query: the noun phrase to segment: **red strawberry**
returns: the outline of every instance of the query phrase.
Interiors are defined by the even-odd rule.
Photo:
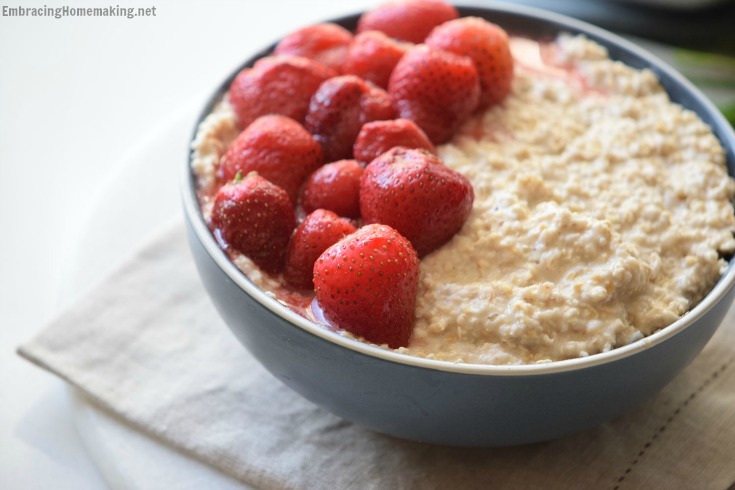
[[[469,116],[477,106],[480,90],[477,71],[473,63],[468,57],[456,55],[442,50],[437,50],[421,45],[410,50],[397,64],[391,76],[388,89],[400,117],[412,120],[426,133],[434,144],[441,144],[450,140],[460,126]]]
[[[258,118],[251,124],[234,140],[221,160],[218,174],[221,180],[226,181],[231,180],[240,172],[244,175],[256,170],[259,175],[284,189],[295,203],[300,188],[305,179],[323,163],[323,154],[320,146],[308,132],[297,122],[285,116],[269,115]]]
[[[352,157],[352,150],[355,139],[362,125],[370,121],[394,118],[395,112],[389,95],[382,89],[353,75],[345,75],[332,78],[322,83],[312,98],[306,118],[305,126],[322,146],[325,156],[325,160],[329,162]]]
[[[343,73],[356,75],[383,88],[387,88],[390,76],[395,66],[411,45],[397,41],[378,31],[366,31],[356,35],[349,47],[342,69]]]
[[[513,59],[511,53],[507,34],[502,28],[481,18],[473,17],[468,17],[448,22],[434,29],[426,40],[426,44],[433,48],[446,50],[461,55],[466,55],[472,59],[478,71],[481,91],[478,109],[484,109],[503,100],[510,92],[513,75]]]
[[[332,211],[340,216],[351,218],[358,218],[360,214],[359,205],[359,196],[360,178],[364,169],[354,160],[341,160],[323,166],[316,170],[309,178],[304,186],[302,197],[302,206],[307,213],[322,208]]]
[[[314,60],[339,72],[343,63],[348,47],[353,37],[351,32],[334,23],[322,23],[300,29],[288,35],[279,42],[274,51],[277,56],[286,54],[300,56]]]
[[[456,8],[450,4],[439,0],[404,0],[386,3],[362,15],[359,20],[357,29],[358,33],[368,30],[376,30],[381,31],[391,37],[420,44],[431,31],[435,27],[445,22],[458,18],[459,14]]]
[[[331,211],[318,209],[307,216],[292,236],[288,246],[284,274],[284,279],[292,286],[305,289],[313,289],[313,269],[315,261],[329,247],[344,237],[356,231],[354,226]]]
[[[336,74],[332,69],[306,58],[293,56],[277,56],[260,59],[252,68],[246,68],[237,75],[230,86],[229,96],[238,118],[240,127],[246,127],[259,116],[270,114],[281,114],[292,118],[299,122],[303,122],[311,97],[322,82]]]
[[[360,208],[364,223],[382,223],[390,226],[409,239],[420,256],[428,254],[451,239],[462,227],[470,213],[474,198],[473,186],[464,176],[446,167],[438,157],[424,150],[410,149],[398,147],[383,154],[370,163],[361,178],[360,195]]]
[[[325,318],[334,325],[376,344],[388,344],[392,349],[407,345],[411,335],[415,318],[415,307],[419,273],[419,259],[409,241],[389,226],[373,224],[361,228],[330,247],[318,258],[314,266],[314,282],[317,301],[324,313]]]
[[[275,273],[283,268],[288,243],[296,222],[292,202],[284,190],[252,172],[240,181],[227,184],[219,189],[216,195],[211,216],[211,223],[225,244],[237,250],[247,256],[260,267],[268,272]]]
[[[405,119],[397,119],[386,121],[377,121],[365,124],[361,129],[355,142],[353,151],[355,159],[366,165],[378,156],[394,147],[401,146],[407,148],[419,148],[424,149],[432,153],[436,153],[434,146],[423,131],[412,121]]]

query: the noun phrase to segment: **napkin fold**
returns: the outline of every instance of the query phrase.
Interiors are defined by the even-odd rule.
[[[630,413],[591,430],[559,440],[522,447],[485,449],[450,448],[410,442],[375,433],[343,420],[301,398],[262,368],[237,341],[220,319],[202,287],[187,248],[183,224],[178,220],[79,302],[55,320],[33,340],[19,348],[20,355],[65,380],[101,406],[145,433],[212,465],[248,485],[266,489],[353,488],[379,489],[392,488],[610,488],[692,488],[725,490],[735,484],[735,330],[732,311],[712,341],[684,372],[654,397]]]

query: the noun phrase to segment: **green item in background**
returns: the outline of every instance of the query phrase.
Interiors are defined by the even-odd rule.
[[[725,107],[720,107],[720,109],[726,118],[734,128],[735,126],[735,102]]]
[[[681,72],[701,88],[712,87],[735,91],[735,57],[721,54],[678,48],[674,52],[674,59]],[[735,99],[724,103],[719,103],[718,107],[731,124],[735,127]]]

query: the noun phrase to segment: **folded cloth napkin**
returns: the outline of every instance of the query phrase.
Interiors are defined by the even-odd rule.
[[[560,440],[521,447],[485,449],[448,448],[399,440],[355,426],[304,400],[273,377],[250,356],[221,321],[201,285],[187,249],[183,226],[179,221],[18,351],[22,356],[68,381],[97,403],[140,430],[210,464],[248,485],[266,489],[351,488],[608,488],[692,488],[725,490],[735,482],[735,331],[731,314],[701,355],[665,389],[631,413],[589,431]]]

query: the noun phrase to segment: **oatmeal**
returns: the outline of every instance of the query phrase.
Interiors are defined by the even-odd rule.
[[[694,114],[671,102],[650,71],[638,71],[607,58],[604,48],[582,37],[562,36],[548,47],[518,38],[511,42],[518,61],[511,95],[502,103],[466,123],[450,143],[437,148],[446,165],[469,178],[475,191],[474,207],[460,232],[445,245],[421,259],[414,331],[408,346],[398,350],[415,355],[457,362],[492,364],[522,364],[556,361],[604,352],[647,336],[680,318],[709,292],[727,266],[724,258],[735,252],[733,201],[735,183],[727,174],[723,149],[708,127]],[[231,108],[225,99],[201,125],[194,144],[193,167],[200,181],[203,211],[208,214],[207,190],[213,185],[216,162],[237,133]],[[256,284],[268,291],[278,291],[279,280],[259,271],[246,257],[238,256],[234,261]]]

